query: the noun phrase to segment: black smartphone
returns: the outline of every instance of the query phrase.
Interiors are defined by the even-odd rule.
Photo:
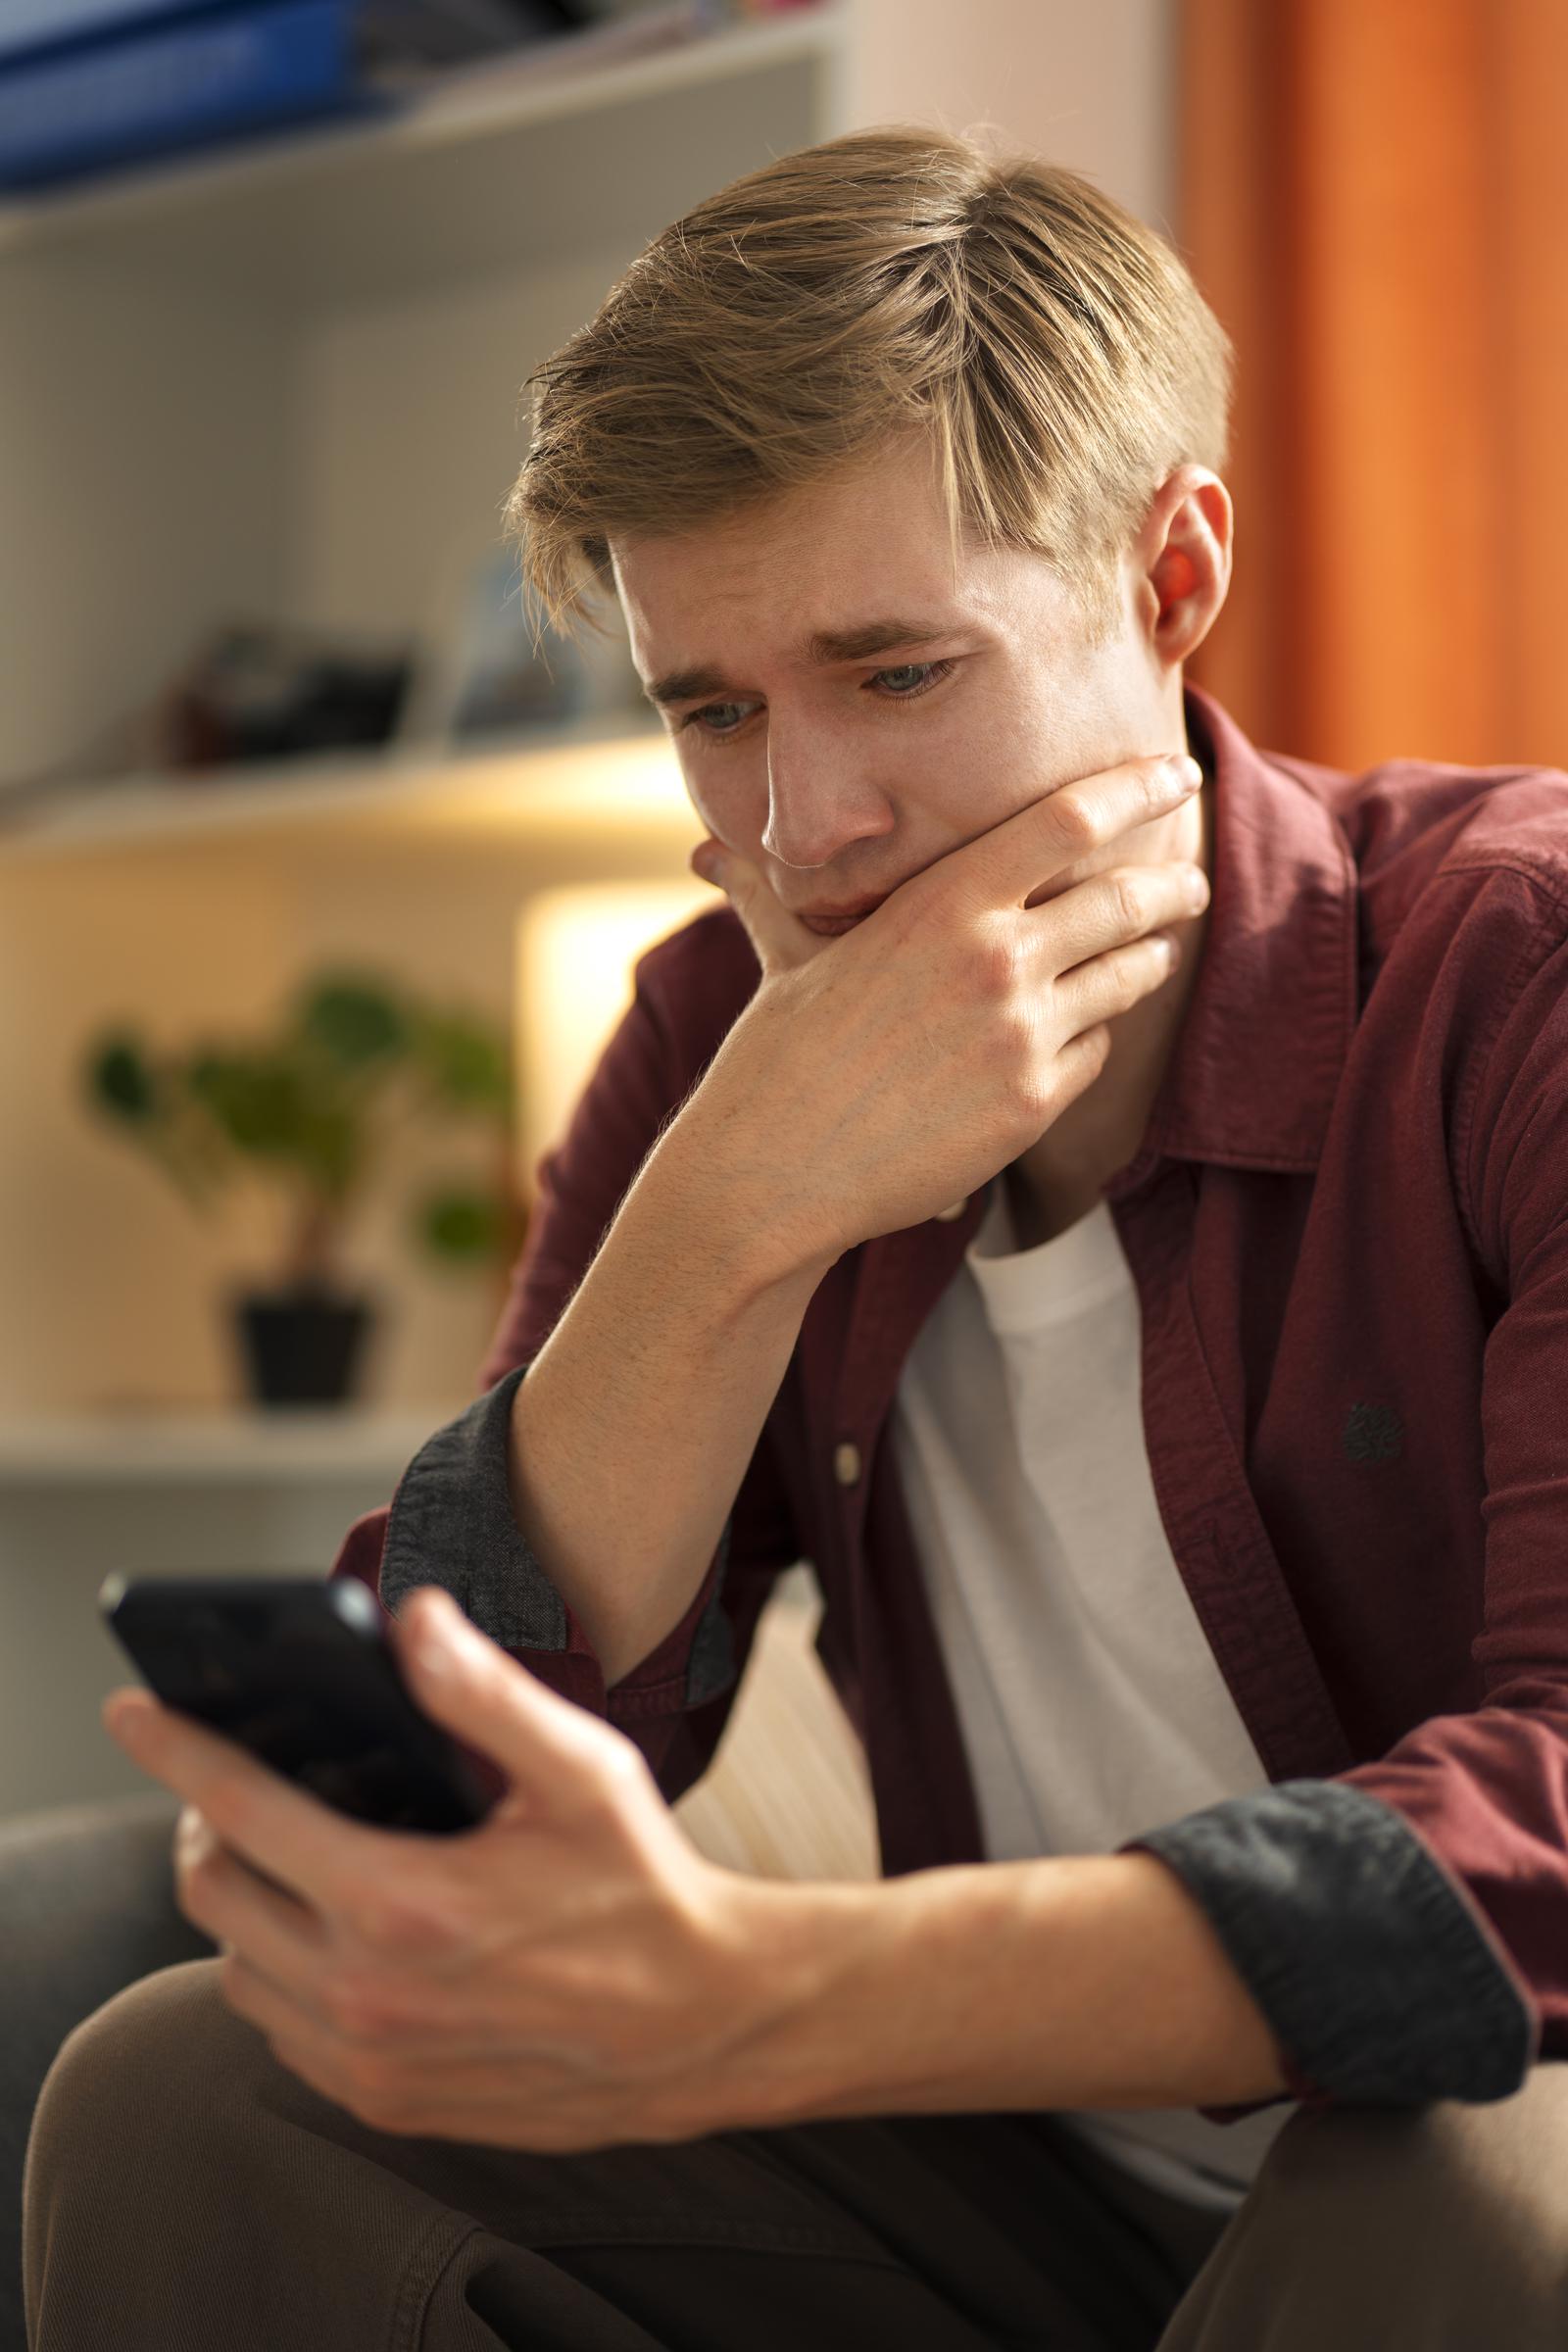
[[[493,1802],[460,1748],[415,1705],[402,1680],[378,1606],[368,1590],[355,1580],[247,1578],[128,1580],[116,1574],[106,1581],[98,1596],[105,1619],[155,1693],[168,1705],[203,1722],[346,1815],[386,1828],[447,1833],[474,1827]]]

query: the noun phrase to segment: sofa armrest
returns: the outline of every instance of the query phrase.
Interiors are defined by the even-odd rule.
[[[0,1822],[0,1984],[5,1989],[5,2031],[0,2036],[0,2349],[24,2345],[21,2280],[21,2202],[25,2147],[36,2097],[59,2046],[75,2026],[127,1984],[165,1966],[212,1954],[215,1946],[177,1913],[172,1894],[172,1842],[179,1805],[161,1792],[52,1810]]]

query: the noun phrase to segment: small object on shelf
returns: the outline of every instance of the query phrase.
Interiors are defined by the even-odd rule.
[[[454,741],[558,723],[584,715],[590,701],[589,666],[579,646],[553,633],[536,653],[519,604],[517,566],[512,554],[497,554],[480,566],[470,583],[467,604],[452,653],[454,692],[445,729]]]
[[[415,662],[410,651],[364,652],[325,633],[258,625],[232,625],[215,632],[187,669],[161,697],[156,764],[173,769],[205,768],[353,748],[380,748],[397,727]]]
[[[383,750],[402,728],[417,662],[411,646],[365,646],[336,633],[259,623],[233,623],[214,630],[183,669],[155,692],[146,703],[116,718],[55,766],[0,783],[0,824],[34,819],[74,787],[98,779],[110,783],[149,773],[200,776],[204,784],[262,765],[316,754]]]
[[[397,734],[401,745],[470,743],[485,738],[514,738],[568,721],[648,711],[616,608],[606,633],[580,643],[546,627],[538,644],[521,599],[519,565],[515,550],[489,544],[449,549],[434,590]]]
[[[357,47],[362,70],[380,89],[422,88],[439,73],[472,65],[541,41],[574,33],[592,20],[580,0],[360,0],[356,25]]]

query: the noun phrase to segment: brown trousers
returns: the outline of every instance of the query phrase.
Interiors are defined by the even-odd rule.
[[[1003,2114],[845,2120],[566,2156],[515,2153],[377,2133],[307,2089],[221,2002],[214,1961],[167,1969],[115,1997],[67,2039],[43,2088],[29,2148],[24,2212],[28,2340],[42,2352],[1563,2352],[1568,2343],[1568,2066],[1540,2065],[1508,2101],[1295,2115],[1234,2218],[1208,2218],[1124,2176],[1045,2115]]]

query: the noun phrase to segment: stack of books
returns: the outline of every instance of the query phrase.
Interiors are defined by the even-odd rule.
[[[41,189],[149,159],[222,143],[308,121],[381,111],[408,98],[422,77],[572,31],[588,19],[583,0],[0,0],[0,189]]]
[[[353,37],[354,0],[217,0],[194,6],[187,0],[11,0],[0,15],[0,187],[30,188],[121,167],[147,157],[207,145],[278,124],[343,113],[368,103],[356,74]]]

